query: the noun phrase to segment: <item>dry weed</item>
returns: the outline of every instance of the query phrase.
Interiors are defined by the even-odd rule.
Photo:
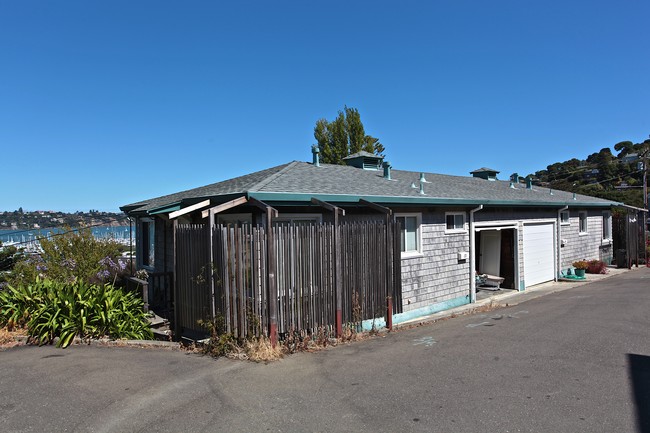
[[[273,347],[269,338],[264,336],[245,342],[243,349],[248,359],[255,362],[266,362],[280,360],[283,356],[282,346],[278,344],[274,347]]]
[[[11,347],[20,344],[18,340],[14,337],[19,336],[26,336],[26,332],[23,328],[18,328],[10,329],[6,327],[0,329],[0,347]]]

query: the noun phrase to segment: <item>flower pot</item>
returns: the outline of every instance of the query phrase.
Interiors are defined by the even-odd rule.
[[[585,276],[585,269],[575,269],[575,274],[577,277],[581,277],[584,278]]]

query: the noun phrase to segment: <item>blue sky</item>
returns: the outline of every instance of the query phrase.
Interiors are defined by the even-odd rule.
[[[174,1],[0,1],[0,170],[3,180],[0,190],[0,210],[116,210],[121,205],[218,181],[295,160],[309,161],[315,121],[322,117],[332,120],[345,105],[359,109],[367,133],[379,138],[385,146],[393,168],[463,175],[484,165],[501,171],[501,179],[514,172],[527,174],[574,157],[582,157],[623,140],[642,141],[650,135],[650,38],[647,24],[650,1],[462,1],[262,1],[258,2]]]

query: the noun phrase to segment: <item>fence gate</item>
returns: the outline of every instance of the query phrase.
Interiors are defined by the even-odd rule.
[[[382,317],[386,315],[386,296],[393,296],[393,313],[401,313],[401,275],[399,227],[396,223],[363,222],[342,224],[337,227],[331,224],[288,225],[280,224],[272,227],[272,246],[268,242],[268,231],[265,227],[215,225],[211,230],[205,225],[178,225],[176,233],[176,275],[179,323],[186,330],[200,330],[197,321],[211,319],[214,310],[216,322],[223,332],[228,332],[239,338],[268,334],[270,302],[276,302],[278,332],[281,338],[289,333],[314,333],[324,329],[331,331],[336,325],[337,292],[341,294],[343,323]],[[269,271],[276,275],[277,295],[270,296],[268,281]],[[275,263],[269,263],[269,249],[274,253]],[[336,273],[337,262],[342,269]]]

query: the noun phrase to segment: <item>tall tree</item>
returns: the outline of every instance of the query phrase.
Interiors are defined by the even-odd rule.
[[[366,134],[358,109],[345,106],[343,111],[339,111],[337,116],[334,120],[330,122],[323,118],[318,120],[314,128],[314,134],[321,156],[322,163],[339,164],[344,164],[343,160],[346,156],[363,151],[375,154],[384,158],[385,147],[379,141],[379,139]]]

